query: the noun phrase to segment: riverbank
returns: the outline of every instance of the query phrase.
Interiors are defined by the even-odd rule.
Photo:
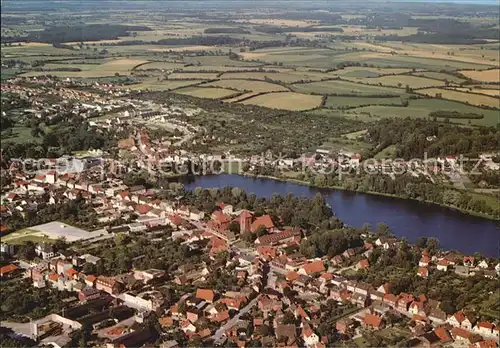
[[[423,203],[434,205],[454,210],[464,214],[482,218],[495,221],[500,221],[500,215],[495,216],[463,209],[458,207],[441,203],[430,201],[424,201],[416,199],[397,196],[397,195],[372,191],[366,191],[350,190],[344,187],[340,186],[322,186],[314,185],[309,182],[292,178],[288,178],[278,177],[267,175],[256,175],[244,172],[236,174],[226,173],[232,175],[239,175],[252,178],[257,178],[274,180],[282,182],[287,182],[306,186],[311,188],[324,189],[340,190],[348,192],[364,194],[394,198],[404,200],[408,200]]]

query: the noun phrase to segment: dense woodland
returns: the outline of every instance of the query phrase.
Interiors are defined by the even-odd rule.
[[[472,128],[455,125],[432,122],[428,120],[407,118],[405,119],[387,119],[381,120],[369,126],[368,131],[370,141],[377,145],[377,149],[381,149],[391,145],[396,145],[396,157],[405,159],[424,158],[424,154],[427,153],[427,158],[434,158],[439,156],[458,155],[477,155],[484,152],[497,150],[499,146],[500,130],[490,127],[478,127]],[[433,137],[437,138],[428,141],[427,137]]]
[[[32,31],[26,36],[22,36],[18,37],[14,36],[1,36],[2,43],[15,42],[38,42],[51,43],[74,42],[108,40],[113,40],[117,39],[121,36],[132,36],[131,32],[142,31],[151,31],[151,27],[143,26],[117,25],[105,24],[90,24],[86,25],[55,26],[47,28],[41,31]]]

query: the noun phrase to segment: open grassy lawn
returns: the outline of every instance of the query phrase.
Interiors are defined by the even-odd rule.
[[[382,68],[360,67],[346,67],[346,68],[332,72],[331,74],[333,74],[345,77],[360,78],[366,78],[377,77],[385,75],[399,74],[406,73],[411,71],[411,69],[401,68]]]
[[[238,93],[232,90],[222,88],[204,87],[189,87],[185,88],[174,91],[180,94],[188,95],[201,98],[216,99],[225,98]]]
[[[11,133],[7,129],[6,131],[2,131],[1,136],[1,140],[0,144],[2,148],[4,146],[10,142],[17,143],[32,142],[30,141],[40,142],[41,138],[37,137],[33,137],[31,133],[31,128],[22,126],[15,126],[10,129]]]
[[[373,97],[365,97],[333,96],[328,96],[324,107],[338,109],[352,108],[371,105],[402,105],[402,99],[399,97],[391,97],[387,98]]]
[[[446,80],[452,83],[459,84],[466,81],[465,79],[457,77],[457,76],[450,74],[438,72],[430,71],[426,71],[422,72],[416,72],[412,74],[416,76],[421,76],[439,80],[444,81]]]
[[[127,85],[121,86],[122,88],[136,90],[144,90],[148,89],[154,91],[165,91],[174,90],[179,88],[186,87],[198,84],[204,81],[202,80],[168,80],[158,81],[157,78],[152,78],[144,80],[140,83],[131,85]]]
[[[248,104],[261,106],[276,109],[281,109],[295,111],[300,111],[312,109],[318,107],[321,103],[323,97],[290,92],[280,92],[278,93],[271,93],[254,97],[241,102],[241,103],[246,105]]]
[[[27,229],[20,230],[6,235],[2,237],[2,242],[5,242],[9,244],[23,244],[24,242],[31,241],[37,243],[52,243],[55,241],[43,235],[40,231],[32,229],[26,228]]]
[[[138,67],[137,70],[146,70],[150,69],[167,70],[172,70],[181,69],[185,66],[184,65],[183,63],[169,62],[149,62]]]
[[[264,81],[242,80],[229,80],[221,80],[209,83],[204,86],[220,87],[223,88],[235,89],[241,91],[264,92],[287,91],[289,90],[285,87],[277,84],[269,83]]]
[[[469,70],[459,71],[461,74],[468,78],[470,78],[476,81],[483,82],[488,82],[486,83],[493,82],[500,83],[500,69],[492,69],[490,70],[479,71],[473,70]]]
[[[369,96],[384,95],[391,95],[395,96],[400,95],[405,92],[403,90],[394,88],[359,84],[353,82],[338,80],[330,80],[328,81],[314,82],[302,84],[296,84],[292,85],[292,89],[297,92],[304,93],[336,94],[349,95]]]
[[[373,78],[369,78],[363,79],[363,83],[380,85],[397,87],[401,88],[405,88],[406,85],[413,89],[417,89],[429,87],[434,86],[444,86],[446,82],[433,79],[422,77],[407,75],[392,75],[388,76],[385,76]]]
[[[288,72],[232,72],[226,73],[221,76],[222,79],[243,79],[262,80],[271,79],[269,80],[280,81],[286,83],[292,83],[302,81],[318,81],[322,79],[326,78],[325,74],[320,73],[308,72],[295,72],[292,71]]]
[[[464,103],[466,102],[472,105],[493,107],[500,108],[500,100],[494,97],[476,94],[468,93],[446,89],[434,88],[425,89],[419,90],[417,92],[428,96],[435,97],[439,93],[441,94],[442,98],[446,99],[459,101]]]
[[[365,135],[366,134],[368,130],[367,129],[359,131],[348,133],[342,136],[350,140],[354,140],[361,136]]]
[[[192,79],[209,80],[217,79],[218,73],[201,73],[195,72],[191,73],[173,73],[168,76],[169,79],[180,79],[178,80],[187,79]]]
[[[395,145],[391,145],[383,149],[374,156],[375,159],[380,160],[394,158],[396,151],[396,147]]]
[[[457,102],[439,99],[418,99],[416,100],[409,100],[409,104],[407,107],[373,106],[363,107],[346,111],[344,115],[353,117],[356,116],[360,119],[371,121],[378,118],[389,117],[410,117],[423,118],[428,117],[430,112],[440,110],[455,111],[465,113],[475,113],[484,115],[483,119],[472,119],[470,124],[477,125],[495,126],[498,122],[498,111],[483,109]],[[464,119],[454,119],[450,122],[468,124],[470,120]]]

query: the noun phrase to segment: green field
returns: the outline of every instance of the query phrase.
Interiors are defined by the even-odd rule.
[[[174,90],[179,88],[186,87],[198,84],[203,82],[203,80],[167,80],[159,81],[155,78],[151,78],[145,80],[140,83],[131,85],[125,85],[121,87],[123,88],[135,90],[146,90],[146,89],[154,91],[165,91]]]
[[[204,85],[205,86],[217,87],[233,89],[241,91],[266,92],[281,91],[289,91],[286,87],[276,84],[270,83],[264,81],[242,80],[234,80],[222,80],[209,83]]]
[[[403,100],[399,97],[380,98],[378,97],[365,97],[333,96],[328,96],[325,105],[326,108],[341,109],[352,108],[371,105],[402,105]]]
[[[181,94],[187,95],[195,97],[201,98],[216,99],[225,98],[234,95],[239,93],[232,90],[222,88],[202,87],[197,88],[195,87],[189,87],[177,90],[176,89],[176,93]]]
[[[457,77],[457,76],[450,74],[438,72],[426,71],[424,72],[419,72],[413,73],[413,75],[420,76],[428,77],[429,78],[436,79],[444,81],[446,80],[450,82],[451,83],[459,84],[466,81],[465,79]]]
[[[471,120],[471,124],[480,125],[496,126],[498,122],[498,111],[483,109],[457,102],[437,99],[419,99],[415,100],[409,100],[409,104],[407,107],[373,106],[363,107],[346,111],[344,115],[353,116],[357,115],[361,118],[371,120],[386,117],[404,117],[427,118],[430,112],[439,110],[456,111],[464,113],[475,113],[484,115],[484,119],[475,119]],[[470,120],[464,119],[452,119],[451,122],[468,124]],[[368,112],[371,116],[366,115],[361,115]]]
[[[1,136],[2,140],[0,143],[3,148],[7,143],[11,142],[16,143],[21,143],[34,141],[35,142],[41,142],[41,138],[37,137],[33,137],[31,133],[31,128],[22,126],[15,126],[9,129],[11,130],[2,131]]]
[[[292,85],[292,89],[297,92],[304,93],[333,94],[366,96],[389,95],[403,95],[404,90],[388,87],[376,86],[359,84],[347,81],[336,80],[316,82],[301,84],[296,84]]]

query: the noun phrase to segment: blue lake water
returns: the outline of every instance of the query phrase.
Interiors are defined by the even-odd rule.
[[[419,236],[434,237],[438,239],[442,248],[469,253],[479,252],[490,257],[499,257],[500,229],[497,222],[478,217],[467,215],[457,211],[436,205],[395,198],[343,191],[341,190],[312,188],[308,186],[274,180],[222,174],[222,175],[195,177],[192,182],[185,183],[186,189],[219,187],[220,188],[228,186],[242,188],[248,193],[253,193],[260,197],[269,197],[273,194],[293,194],[297,196],[311,197],[320,192],[331,206],[334,212],[339,218],[350,226],[359,227],[366,223],[371,224],[374,229],[377,223],[382,222],[388,225],[393,233],[400,237],[404,236],[411,242],[415,242]]]

